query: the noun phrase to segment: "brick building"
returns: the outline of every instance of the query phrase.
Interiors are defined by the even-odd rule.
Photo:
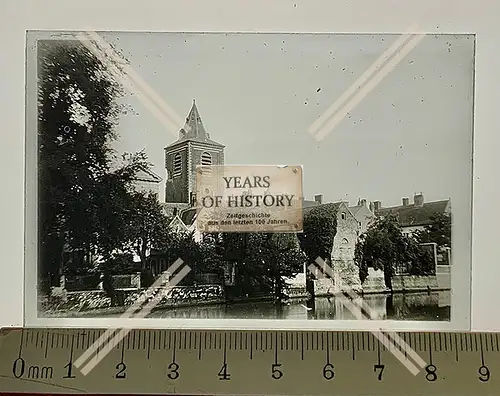
[[[165,189],[165,201],[168,203],[180,203],[193,204],[194,196],[196,190],[195,183],[195,174],[197,165],[224,165],[224,145],[221,144],[211,139],[204,126],[195,102],[193,99],[192,107],[186,119],[185,125],[179,132],[179,136],[177,140],[164,148],[165,156],[165,166],[167,173],[167,179]]]

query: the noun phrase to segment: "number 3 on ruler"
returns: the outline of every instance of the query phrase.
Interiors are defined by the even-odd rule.
[[[179,371],[179,365],[175,362],[173,362],[169,364],[168,368],[169,372],[167,375],[171,380],[174,380],[178,378],[180,374],[179,375],[178,369]]]

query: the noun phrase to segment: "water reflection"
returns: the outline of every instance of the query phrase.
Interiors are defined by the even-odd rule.
[[[353,320],[357,319],[339,298],[331,297],[322,297],[316,299],[314,310],[308,310],[305,305],[305,301],[295,300],[286,305],[278,306],[270,302],[250,302],[226,305],[183,307],[160,310],[151,313],[148,317],[159,318],[198,319],[283,319],[302,320],[309,319],[326,320]],[[381,320],[444,321],[450,320],[450,302],[451,298],[449,290],[425,293],[406,293],[366,295],[358,298],[363,299],[371,309],[372,319]]]

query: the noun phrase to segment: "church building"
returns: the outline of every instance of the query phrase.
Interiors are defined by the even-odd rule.
[[[165,156],[165,166],[167,173],[165,196],[165,203],[184,203],[190,205],[194,203],[196,188],[195,183],[196,165],[224,165],[224,148],[225,146],[211,139],[204,126],[194,99],[192,106],[187,118],[184,126],[179,132],[179,136],[177,140],[164,148]]]

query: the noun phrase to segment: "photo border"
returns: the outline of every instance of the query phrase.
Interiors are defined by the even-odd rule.
[[[25,211],[25,236],[24,325],[30,327],[93,327],[195,329],[310,330],[374,330],[383,329],[401,331],[409,330],[428,331],[434,330],[467,331],[471,329],[471,299],[472,243],[473,169],[473,156],[471,160],[469,180],[470,186],[470,194],[466,208],[457,209],[453,199],[451,203],[453,216],[452,227],[452,249],[453,261],[451,275],[451,321],[342,320],[338,319],[328,320],[228,319],[159,319],[153,318],[141,319],[101,318],[90,317],[78,318],[38,318],[37,279],[37,233],[38,229],[37,218],[38,203],[37,194],[38,151],[37,138],[38,121],[37,88],[37,51],[28,49],[34,44],[30,35],[36,40],[49,38],[54,33],[62,33],[70,31],[26,31],[26,124]],[[190,31],[182,32],[165,31],[165,33],[178,33],[219,34],[223,33],[252,34],[295,34],[297,31],[263,32],[241,31],[230,32],[224,31],[218,32]],[[474,153],[475,127],[475,116],[472,120],[472,153]],[[474,69],[472,82],[474,93],[471,105],[475,106],[475,87],[476,73]],[[474,35],[474,59],[476,55],[477,36]],[[310,31],[301,31],[300,33],[315,34]],[[350,32],[339,32],[336,34],[353,34]],[[148,31],[134,31],[134,33],[144,33]],[[466,34],[466,32],[455,32],[455,34]]]

